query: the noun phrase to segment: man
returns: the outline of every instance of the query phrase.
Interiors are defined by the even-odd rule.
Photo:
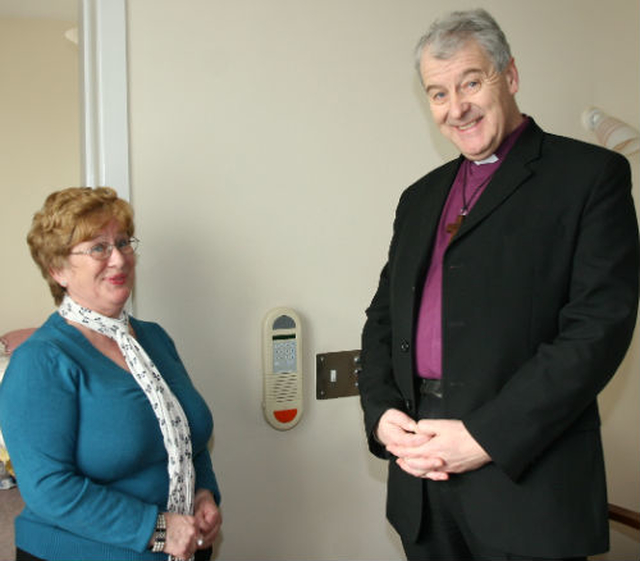
[[[518,71],[503,33],[488,12],[477,10],[453,13],[434,23],[417,47],[418,68],[436,124],[462,155],[425,176],[404,192],[398,205],[388,260],[368,312],[363,334],[363,369],[359,383],[370,450],[379,457],[389,458],[387,516],[400,535],[409,560],[515,559],[581,559],[608,549],[607,500],[596,397],[616,370],[629,345],[637,314],[639,257],[637,224],[631,195],[629,165],[623,157],[599,147],[545,133],[518,109],[515,97],[519,87]]]

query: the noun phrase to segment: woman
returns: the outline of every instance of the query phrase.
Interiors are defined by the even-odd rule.
[[[136,259],[132,208],[110,188],[70,188],[51,194],[34,218],[27,240],[33,257],[49,285],[58,310],[14,353],[0,389],[0,422],[26,508],[15,521],[17,560],[136,560],[209,558],[212,544],[220,529],[219,492],[207,447],[213,424],[209,409],[192,384],[170,338],[159,325],[130,318],[124,308],[134,286]]]

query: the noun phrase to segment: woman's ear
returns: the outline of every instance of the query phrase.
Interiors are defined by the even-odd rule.
[[[66,288],[68,283],[66,275],[64,269],[56,269],[50,268],[49,272],[51,276],[61,287]]]

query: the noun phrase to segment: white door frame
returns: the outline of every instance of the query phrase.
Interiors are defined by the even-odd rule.
[[[79,32],[82,117],[82,178],[85,186],[110,186],[117,190],[120,197],[130,200],[128,108],[127,65],[126,0],[79,0]]]

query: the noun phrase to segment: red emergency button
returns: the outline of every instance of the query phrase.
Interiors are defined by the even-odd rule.
[[[274,415],[277,420],[282,423],[287,423],[291,421],[296,417],[297,413],[297,409],[289,409],[287,410],[282,410],[274,411]]]

